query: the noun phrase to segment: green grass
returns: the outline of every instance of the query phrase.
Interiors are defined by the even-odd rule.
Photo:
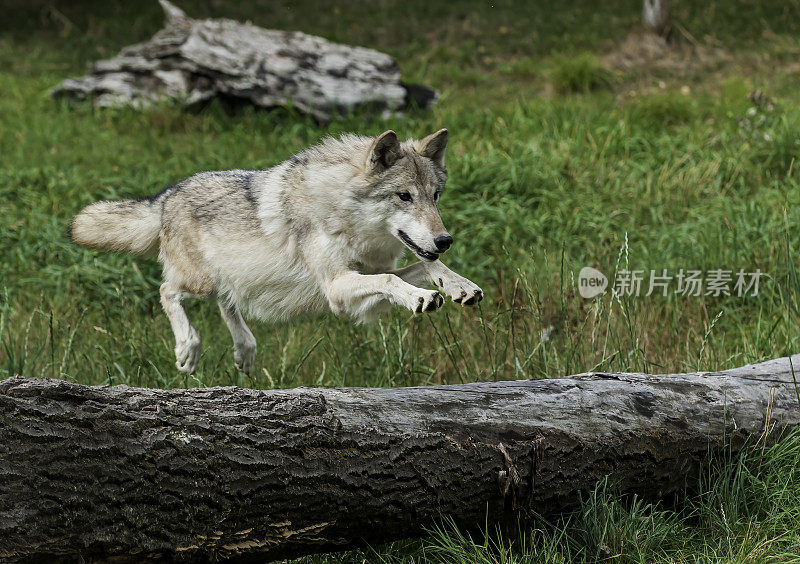
[[[613,79],[613,73],[601,64],[592,53],[581,53],[573,57],[558,57],[551,78],[555,90],[560,93],[580,92],[584,93],[610,86]]]
[[[707,3],[687,0],[673,6],[683,51],[672,66],[614,70],[603,60],[639,21],[639,3],[512,3],[355,2],[333,5],[202,1],[187,10],[194,16],[227,16],[274,28],[296,29],[385,51],[399,58],[405,80],[433,85],[443,93],[436,110],[388,119],[353,114],[324,127],[290,111],[247,111],[232,117],[216,105],[194,114],[166,104],[143,112],[72,107],[50,100],[46,92],[66,76],[81,74],[88,61],[113,55],[124,45],[143,40],[161,26],[156,2],[131,5],[120,2],[31,3],[11,0],[0,25],[0,379],[14,375],[57,377],[84,383],[166,387],[238,384],[258,388],[299,386],[395,386],[496,379],[556,377],[589,370],[681,371],[721,369],[798,351],[800,286],[794,266],[800,246],[800,95],[796,75],[800,6],[797,1]],[[204,341],[198,373],[187,377],[175,371],[171,331],[158,303],[159,266],[155,261],[78,249],[65,236],[70,216],[97,199],[145,196],[200,170],[269,167],[328,134],[352,131],[373,135],[391,127],[402,136],[421,136],[444,126],[451,130],[448,187],[442,201],[443,219],[456,240],[445,262],[482,286],[488,296],[477,310],[449,305],[432,316],[414,317],[396,310],[374,325],[360,326],[331,316],[281,325],[250,324],[260,345],[254,374],[245,378],[234,371],[229,336],[213,304],[191,303],[188,312]],[[392,544],[380,550],[383,558],[513,562],[590,560],[614,556],[627,561],[785,560],[800,532],[785,510],[774,515],[748,501],[757,486],[767,500],[798,492],[778,479],[766,457],[755,466],[732,459],[708,483],[730,485],[721,499],[700,495],[695,505],[664,508],[618,497],[607,484],[585,499],[582,511],[523,530],[518,539],[490,534],[484,539],[446,528],[421,543]],[[588,264],[612,277],[618,269],[740,269],[764,272],[757,297],[650,297],[584,300],[577,292],[576,273]],[[772,458],[778,466],[797,449],[790,440]],[[773,101],[771,109],[746,97],[757,88]],[[600,522],[620,524],[613,531],[599,528]],[[688,52],[696,42],[704,56]]]

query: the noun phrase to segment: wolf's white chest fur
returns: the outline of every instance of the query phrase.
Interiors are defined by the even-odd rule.
[[[281,177],[285,169],[285,163],[262,173],[254,184],[260,228],[248,234],[207,241],[205,245],[208,263],[216,265],[217,293],[244,312],[246,316],[267,320],[285,320],[305,314],[319,314],[330,310],[330,305],[320,281],[326,263],[333,265],[349,264],[366,273],[384,271],[393,268],[404,247],[393,238],[385,236],[386,228],[367,217],[347,231],[338,229],[341,211],[322,202],[308,212],[319,217],[312,227],[305,225],[302,234],[298,233],[296,223],[303,218],[289,217],[281,200],[284,187]],[[353,241],[349,234],[353,227],[360,234],[359,241]],[[378,305],[377,310],[384,311],[386,307]]]

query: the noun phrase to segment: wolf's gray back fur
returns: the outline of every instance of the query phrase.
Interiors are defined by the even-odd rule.
[[[435,260],[452,242],[439,217],[438,202],[447,177],[443,163],[448,131],[442,130],[419,141],[400,142],[391,130],[376,138],[351,135],[327,139],[268,170],[204,172],[177,183],[146,199],[94,203],[83,210],[72,220],[71,237],[77,243],[88,247],[146,255],[157,252],[164,269],[162,302],[175,332],[179,370],[193,371],[199,359],[199,336],[190,324],[181,303],[185,297],[215,297],[233,337],[237,367],[251,369],[256,344],[240,313],[267,320],[284,320],[303,314],[315,314],[330,310],[367,322],[395,303],[416,312],[431,311],[442,305],[439,292],[417,287],[431,281],[460,303],[473,304],[483,296],[478,287]],[[396,272],[396,261],[407,247],[424,261]]]

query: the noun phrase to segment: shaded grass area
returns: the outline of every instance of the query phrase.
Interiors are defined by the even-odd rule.
[[[385,119],[353,114],[324,127],[289,110],[228,114],[217,104],[193,114],[167,104],[142,112],[71,107],[48,99],[47,90],[66,76],[82,73],[87,61],[115,54],[121,46],[148,38],[162,24],[158,4],[10,1],[0,33],[0,375],[51,376],[82,382],[164,387],[238,384],[258,388],[299,386],[395,386],[494,379],[554,377],[590,370],[659,372],[720,369],[798,351],[800,286],[794,266],[800,241],[798,38],[800,2],[675,3],[674,14],[686,55],[672,68],[607,69],[603,59],[639,20],[639,1],[598,6],[584,2],[510,3],[353,2],[348,4],[201,2],[185,7],[191,16],[227,16],[274,28],[296,29],[389,52],[400,60],[405,80],[430,84],[443,92],[436,110]],[[158,302],[159,266],[155,261],[78,249],[65,236],[70,216],[97,199],[145,196],[200,170],[270,167],[324,136],[349,131],[373,135],[392,127],[402,136],[421,136],[444,126],[452,130],[442,217],[456,240],[444,262],[481,285],[488,296],[476,311],[450,305],[431,316],[413,317],[398,309],[369,327],[329,316],[282,325],[250,324],[260,345],[254,374],[246,378],[234,371],[229,336],[213,303],[190,303],[189,314],[204,341],[198,373],[187,377],[175,371],[171,330]],[[796,460],[796,437],[752,459],[721,461],[693,505],[670,509],[614,496],[612,485],[599,485],[578,513],[507,536],[470,539],[447,527],[422,543],[395,543],[377,553],[385,559],[493,562],[595,560],[614,556],[627,561],[783,560],[797,544],[798,531],[775,502],[798,505],[796,488],[779,475],[798,478],[785,460]],[[612,278],[619,269],[762,271],[758,296],[662,296],[583,299],[577,292],[577,273],[588,264]],[[691,57],[695,42],[712,56]],[[758,88],[765,98],[747,99]]]

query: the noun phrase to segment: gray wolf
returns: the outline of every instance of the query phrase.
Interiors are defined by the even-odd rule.
[[[215,298],[233,339],[235,367],[247,373],[253,368],[257,344],[242,315],[265,320],[284,320],[305,314],[319,314],[329,310],[366,323],[396,304],[418,314],[434,311],[443,305],[442,292],[461,305],[473,305],[484,297],[479,286],[445,267],[438,258],[454,241],[441,222],[438,206],[446,181],[445,159],[448,131],[443,129],[420,140],[399,141],[393,130],[373,138],[348,134],[327,139],[268,170],[203,172],[170,186],[148,199],[103,201],[87,206],[71,221],[70,236],[74,242],[86,247],[144,255],[157,255],[164,268],[160,299],[175,335],[176,366],[182,372],[193,373],[200,359],[200,338],[181,304],[188,297]],[[421,261],[398,270],[395,263],[407,248]]]

